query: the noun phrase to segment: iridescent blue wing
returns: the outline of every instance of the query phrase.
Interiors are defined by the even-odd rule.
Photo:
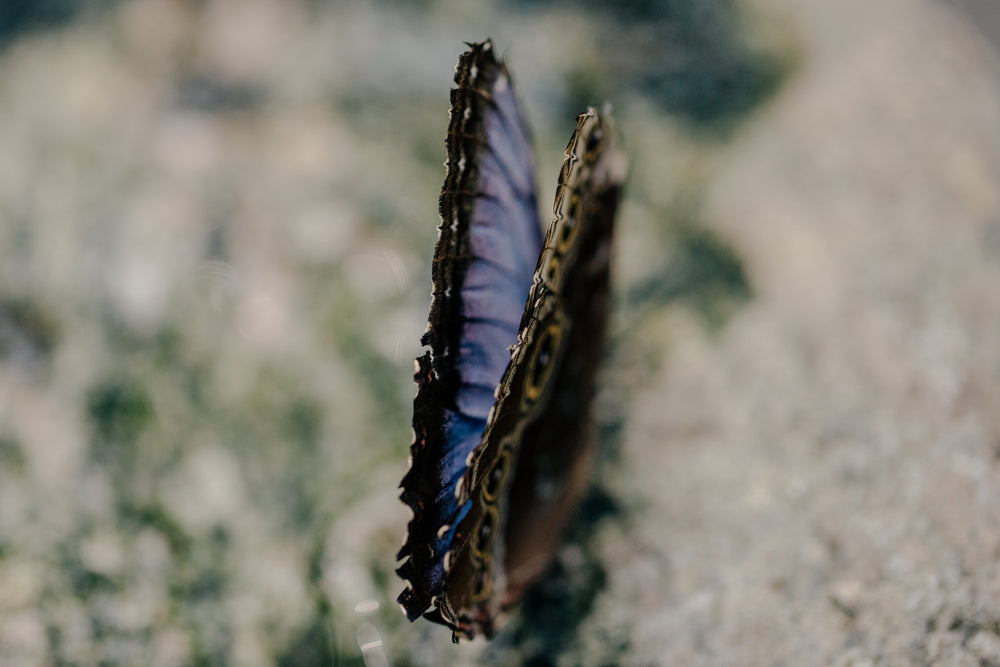
[[[455,638],[493,634],[527,587],[546,571],[587,481],[592,450],[590,407],[608,314],[611,247],[615,216],[625,174],[625,159],[617,144],[610,118],[591,109],[578,118],[578,124],[567,148],[555,198],[554,215],[548,227],[511,361],[503,376],[481,445],[474,451],[460,486],[459,502],[468,508],[454,533],[446,560],[448,573],[434,619],[451,626]]]
[[[416,361],[417,394],[414,403],[411,467],[402,481],[401,499],[414,511],[398,558],[405,559],[397,571],[409,583],[398,599],[411,621],[439,602],[446,575],[443,558],[453,548],[454,530],[473,504],[467,499],[460,501],[455,487],[465,475],[470,454],[479,444],[495,399],[494,393],[510,360],[510,350],[517,336],[542,239],[536,204],[534,167],[529,134],[506,68],[495,56],[491,41],[473,45],[459,60],[451,97],[450,122],[447,139],[447,175],[440,199],[441,224],[433,261],[433,291],[428,327],[421,342],[429,349]]]

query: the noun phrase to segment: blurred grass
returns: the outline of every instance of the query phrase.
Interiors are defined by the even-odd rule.
[[[27,366],[47,361],[58,344],[61,334],[59,324],[51,310],[43,306],[40,302],[23,297],[6,299],[0,298],[0,359],[9,364]]]
[[[109,9],[121,0],[6,0],[0,4],[0,50],[20,36],[44,29],[65,25],[85,14],[96,14]]]
[[[570,89],[563,111],[569,115],[603,100],[620,98],[626,91],[637,91],[692,128],[704,132],[730,133],[740,120],[774,93],[787,73],[791,63],[781,56],[753,45],[746,37],[747,23],[738,3],[731,0],[630,0],[612,3],[590,1],[577,3],[566,0],[507,0],[510,5],[537,11],[541,8],[584,8],[594,16],[595,24],[603,26],[596,34],[597,48],[605,57],[600,78],[596,81],[589,63],[569,73]]]
[[[735,310],[752,298],[752,289],[739,257],[731,247],[706,227],[684,213],[679,213],[672,234],[671,252],[665,257],[660,269],[641,282],[633,285],[625,297],[625,307],[632,310],[657,309],[676,302],[685,304],[698,314],[709,330],[719,330]]]

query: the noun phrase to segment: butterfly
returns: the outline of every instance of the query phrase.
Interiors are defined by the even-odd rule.
[[[432,298],[427,328],[420,342],[427,348],[415,363],[414,435],[409,468],[401,483],[401,500],[414,512],[398,557],[398,574],[408,583],[397,599],[410,621],[422,616],[452,628],[453,639],[494,636],[529,585],[542,576],[558,548],[561,535],[587,483],[593,453],[590,408],[608,314],[612,231],[627,166],[608,113],[591,109],[579,116],[561,168],[551,220],[543,237],[538,214],[530,133],[507,70],[489,40],[473,44],[459,59],[452,91],[445,181],[438,204],[441,221],[432,266]]]

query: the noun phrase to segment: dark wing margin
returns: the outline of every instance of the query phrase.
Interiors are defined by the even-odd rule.
[[[590,405],[601,355],[610,299],[610,266],[614,223],[627,165],[608,112],[590,110],[578,118],[578,124],[566,150],[553,210],[512,358],[498,389],[498,401],[462,481],[459,502],[472,504],[458,526],[446,558],[449,568],[436,620],[452,627],[454,639],[494,634],[527,587],[547,570],[589,478],[593,447]]]
[[[530,135],[516,99],[508,72],[488,41],[470,46],[456,67],[447,138],[446,179],[438,202],[441,221],[432,267],[432,299],[427,329],[421,341],[428,349],[416,361],[414,379],[418,386],[414,407],[410,468],[401,482],[401,500],[414,512],[397,559],[405,559],[396,571],[408,584],[397,599],[411,622],[433,605],[442,591],[446,575],[445,560],[457,526],[472,504],[459,501],[455,488],[466,472],[469,455],[479,444],[499,381],[508,363],[532,280],[533,265],[543,243],[535,198],[534,165],[530,149]]]

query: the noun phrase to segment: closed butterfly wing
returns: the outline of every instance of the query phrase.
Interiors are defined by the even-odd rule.
[[[451,99],[450,122],[447,139],[447,175],[440,199],[441,222],[432,267],[433,292],[428,327],[421,342],[428,348],[416,362],[417,395],[415,399],[410,469],[403,479],[401,498],[414,512],[398,558],[405,559],[397,571],[408,583],[398,600],[411,621],[439,602],[446,576],[444,558],[453,548],[456,528],[472,506],[471,500],[457,498],[456,487],[466,473],[469,456],[480,443],[495,397],[495,391],[510,360],[543,239],[537,211],[534,168],[529,132],[520,111],[507,69],[495,56],[491,43],[472,44],[458,63]]]
[[[554,215],[546,234],[511,361],[501,380],[497,403],[459,488],[458,502],[468,509],[455,531],[445,562],[447,577],[435,619],[452,627],[455,638],[493,634],[529,585],[542,575],[549,564],[586,483],[593,447],[590,405],[607,321],[612,232],[625,171],[625,157],[617,146],[614,129],[608,116],[591,110],[581,116],[567,148],[555,199]]]

